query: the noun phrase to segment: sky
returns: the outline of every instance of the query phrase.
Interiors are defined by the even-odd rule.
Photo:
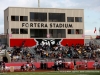
[[[73,8],[77,9],[76,8],[80,9],[84,9],[84,23],[85,31],[85,35],[97,35],[95,34],[99,35],[100,21],[100,0],[40,0],[40,7],[43,8],[67,8],[65,9],[69,8]],[[33,7],[38,7],[38,0],[0,0],[0,33],[4,33],[4,10],[8,7],[31,7],[35,8]],[[95,28],[96,26],[96,33],[94,33]]]

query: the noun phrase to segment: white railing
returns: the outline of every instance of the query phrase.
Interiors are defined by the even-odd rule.
[[[2,49],[0,52],[0,56],[2,56],[3,58],[3,56],[7,57],[9,63],[10,61],[11,63],[11,58],[9,54],[6,49]]]
[[[5,54],[5,49],[0,51],[0,56],[4,56]]]
[[[7,56],[8,62],[11,62],[11,58],[8,52],[7,51],[6,49],[5,54],[6,58]]]

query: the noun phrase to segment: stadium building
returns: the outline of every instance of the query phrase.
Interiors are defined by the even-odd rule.
[[[29,47],[34,46],[38,44],[45,44],[45,43],[50,45],[53,44],[60,44],[64,46],[66,45],[79,44],[84,44],[84,37],[82,36],[84,33],[84,10],[82,9],[70,9],[52,8],[37,8],[19,7],[8,7],[8,8],[4,10],[4,33],[7,34],[8,34],[7,39],[7,44],[11,47],[16,46],[20,46],[24,44],[25,46]]]

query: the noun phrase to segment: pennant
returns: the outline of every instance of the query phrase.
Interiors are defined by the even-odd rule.
[[[47,34],[47,38],[50,38],[50,34]]]
[[[96,31],[96,26],[94,32],[95,34]]]
[[[85,36],[83,33],[82,37],[84,38]]]
[[[12,34],[9,34],[9,37],[12,37]]]

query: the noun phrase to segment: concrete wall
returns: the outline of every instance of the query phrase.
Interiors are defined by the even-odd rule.
[[[6,9],[5,12],[5,20],[6,20],[7,15],[9,15],[9,24],[6,28],[5,26],[5,32],[6,32],[7,27],[10,31],[11,34],[11,28],[20,28],[18,29],[23,28],[27,28],[27,27],[22,27],[22,23],[38,23],[36,22],[30,22],[30,14],[28,13],[33,12],[39,12],[54,13],[65,13],[66,20],[65,18],[66,22],[55,22],[55,24],[63,23],[72,24],[73,26],[73,28],[70,29],[82,29],[83,29],[83,33],[84,35],[84,10],[82,9],[67,9],[53,8],[33,8],[19,7],[9,7],[6,12]],[[35,28],[29,27],[28,27],[28,34],[13,34],[12,37],[9,38],[30,38],[30,28],[33,29],[45,29],[43,28],[39,28],[35,27],[37,28],[33,27]],[[17,21],[11,21],[11,15],[22,16],[28,16],[28,21],[23,22]],[[82,36],[82,34],[77,34],[79,35],[73,34],[67,34],[67,29],[69,29],[71,28],[59,28],[62,29],[66,29],[66,38],[69,39],[83,39]],[[67,17],[82,17],[82,22],[67,22]],[[47,22],[37,22],[40,23],[47,23],[48,24],[48,28],[46,29],[49,29],[49,26],[51,22],[50,23],[47,19]],[[5,21],[5,24],[6,25],[7,25],[7,21]],[[58,28],[52,28],[55,29],[60,29]]]
[[[10,29],[9,20],[10,20],[9,9],[8,8],[4,10],[4,34],[8,36],[6,38],[8,39],[6,39],[8,46],[9,44],[9,34],[6,33],[9,33],[9,27]]]

